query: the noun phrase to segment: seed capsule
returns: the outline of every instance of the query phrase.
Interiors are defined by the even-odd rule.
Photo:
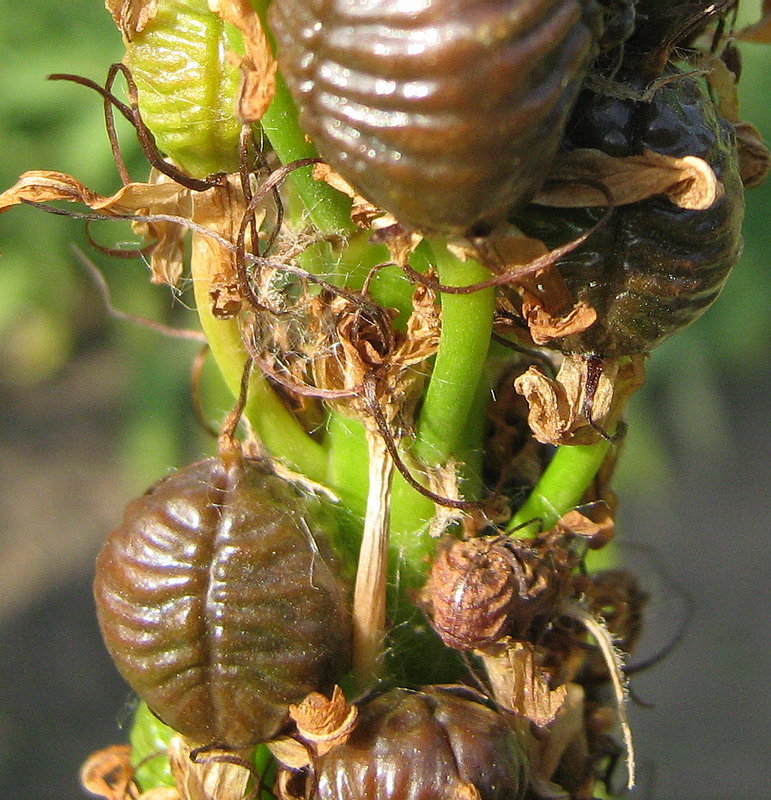
[[[246,747],[271,738],[287,718],[287,706],[315,690],[328,690],[350,666],[350,623],[345,590],[323,535],[333,524],[320,499],[304,493],[255,462],[227,470],[219,459],[209,459],[178,470],[127,506],[122,524],[112,532],[98,558],[94,589],[100,626],[106,645],[123,677],[165,723],[199,743]]]
[[[527,784],[527,761],[511,728],[501,715],[479,702],[479,697],[468,689],[459,687],[425,687],[420,691],[394,689],[361,705],[356,728],[348,741],[316,760],[307,797],[314,800],[449,800],[468,797],[483,800],[517,800],[523,797]]]
[[[554,346],[566,353],[592,353],[606,358],[648,352],[664,339],[695,321],[716,298],[741,252],[741,231],[744,203],[733,127],[719,116],[714,105],[697,80],[680,76],[658,89],[650,103],[589,94],[582,98],[568,131],[568,147],[594,147],[615,156],[636,155],[647,149],[673,157],[698,156],[711,165],[725,192],[708,209],[699,211],[680,208],[661,195],[615,209],[611,221],[590,237],[586,243],[558,262],[558,267],[575,298],[588,302],[598,313],[598,320],[584,332],[555,340]],[[554,210],[531,206],[515,220],[522,230],[554,247],[576,237],[598,221],[604,209]]]
[[[278,42],[280,68],[301,110],[301,122],[323,156],[360,194],[397,217],[401,223],[426,232],[464,234],[476,224],[502,217],[511,207],[526,202],[539,187],[558,146],[567,117],[597,47],[602,21],[595,0],[397,0],[274,0],[270,19]]]

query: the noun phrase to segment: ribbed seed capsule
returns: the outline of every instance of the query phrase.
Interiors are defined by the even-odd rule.
[[[674,157],[697,156],[709,163],[723,187],[723,194],[707,210],[684,210],[662,195],[616,208],[609,222],[589,238],[586,243],[559,261],[558,267],[575,298],[586,301],[598,312],[598,320],[582,333],[555,340],[554,346],[566,353],[592,353],[606,358],[648,352],[664,339],[696,320],[716,298],[740,254],[744,199],[733,127],[719,116],[718,110],[697,79],[680,76],[660,88],[649,103],[588,94],[580,100],[566,137],[570,147],[594,147],[615,156],[638,155],[646,149]],[[555,210],[531,206],[514,219],[524,231],[553,247],[577,237],[598,221],[605,209]],[[634,76],[625,79],[634,84]]]
[[[479,702],[479,697],[468,689],[459,687],[425,687],[420,691],[394,689],[361,705],[356,727],[348,741],[316,760],[307,797],[311,800],[456,800],[463,797],[481,800],[520,800],[527,786],[527,761],[511,728],[501,715]]]
[[[350,622],[345,589],[324,537],[333,523],[322,502],[252,462],[227,470],[219,459],[209,459],[178,470],[128,505],[121,526],[112,532],[99,556],[94,589],[100,626],[107,646],[122,676],[164,722],[198,743],[245,747],[271,738],[287,718],[287,706],[315,690],[328,690],[350,666]]]
[[[360,193],[406,225],[429,233],[464,234],[477,223],[499,219],[513,206],[526,202],[537,190],[558,147],[564,125],[597,46],[602,18],[594,0],[391,0],[273,0],[271,24],[278,41],[280,68],[300,107],[303,125],[325,159]]]

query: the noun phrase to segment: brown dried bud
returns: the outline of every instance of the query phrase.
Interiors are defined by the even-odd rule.
[[[423,595],[432,610],[434,627],[446,645],[457,650],[471,650],[493,643],[504,635],[513,598],[519,588],[518,565],[511,552],[507,550],[500,537],[494,539],[478,538],[460,541],[447,537],[439,545]]]

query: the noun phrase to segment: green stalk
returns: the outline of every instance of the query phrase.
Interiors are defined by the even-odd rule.
[[[276,91],[273,101],[261,119],[262,128],[282,164],[301,159],[319,157],[316,148],[306,137],[300,125],[298,111],[281,75],[276,75]],[[354,232],[355,228],[350,218],[351,201],[347,197],[324,182],[315,180],[312,176],[312,167],[305,167],[293,171],[289,178],[301,199],[310,218],[316,227],[324,233]],[[269,0],[252,0],[252,5],[257,12],[273,49],[275,48],[267,18]]]
[[[274,456],[283,460],[292,468],[315,481],[324,481],[326,474],[326,450],[310,437],[273,391],[263,374],[258,370],[252,370],[244,414],[256,431],[266,447]],[[234,396],[238,396],[247,354],[242,343],[237,319],[224,320],[216,319],[211,313],[209,303],[210,277],[207,264],[198,265],[193,258],[191,267],[196,304],[201,324],[213,356],[219,367],[225,381]]]
[[[297,109],[280,74],[277,74],[276,93],[273,101],[261,120],[262,128],[280,161],[285,164],[295,160],[307,158],[319,158],[315,147],[305,137],[300,127]],[[325,182],[314,179],[312,175],[312,165],[293,170],[289,178],[302,201],[313,224],[324,233],[354,232],[355,228],[350,218],[351,200]]]
[[[482,380],[491,337],[495,299],[493,287],[465,295],[443,294],[441,298],[442,312],[442,325],[439,345],[434,366],[418,421],[414,452],[421,460],[433,465],[445,463],[451,455],[462,458],[459,448],[472,413],[480,410],[474,408],[479,385]],[[455,286],[466,286],[488,279],[490,271],[474,260],[460,261],[442,245],[433,249],[440,283]]]
[[[553,526],[563,514],[578,505],[603,462],[611,444],[603,439],[595,445],[560,446],[526,501],[513,517],[508,527],[509,532],[521,526],[531,527],[526,523],[532,523],[532,530],[547,530]]]

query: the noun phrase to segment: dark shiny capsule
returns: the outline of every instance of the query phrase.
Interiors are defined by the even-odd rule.
[[[122,524],[112,532],[98,558],[94,589],[100,626],[107,646],[121,674],[161,720],[198,743],[245,747],[271,738],[287,718],[287,706],[315,690],[328,690],[349,667],[351,629],[345,589],[324,537],[333,523],[322,502],[269,472],[265,467],[250,463],[229,470],[217,459],[208,459],[176,471],[127,506]]]
[[[611,357],[644,353],[656,347],[665,338],[695,321],[717,297],[742,250],[741,228],[744,204],[733,126],[723,120],[698,80],[682,76],[658,89],[650,103],[589,94],[582,97],[568,132],[569,146],[597,148],[617,157],[638,154],[647,149],[673,157],[698,156],[711,165],[725,190],[706,211],[680,208],[661,195],[615,209],[609,222],[589,238],[586,243],[558,262],[558,267],[575,298],[586,301],[599,312],[597,321],[582,333],[554,340],[554,346],[566,353],[580,353]],[[515,220],[526,233],[554,246],[565,243],[591,227],[604,214],[602,209],[561,210],[531,206]]]
[[[560,141],[563,128],[602,34],[602,13],[593,0],[301,0],[273,0],[270,20],[279,45],[278,64],[300,108],[302,125],[329,164],[369,200],[394,215],[404,225],[431,233],[465,234],[476,225],[501,218],[512,207],[526,202],[539,188]]]
[[[316,761],[307,796],[311,800],[456,800],[460,798],[477,798],[481,800],[521,800],[527,787],[527,761],[511,728],[500,714],[479,702],[478,695],[462,687],[426,687],[420,691],[394,689],[361,705],[357,725],[350,739]]]

